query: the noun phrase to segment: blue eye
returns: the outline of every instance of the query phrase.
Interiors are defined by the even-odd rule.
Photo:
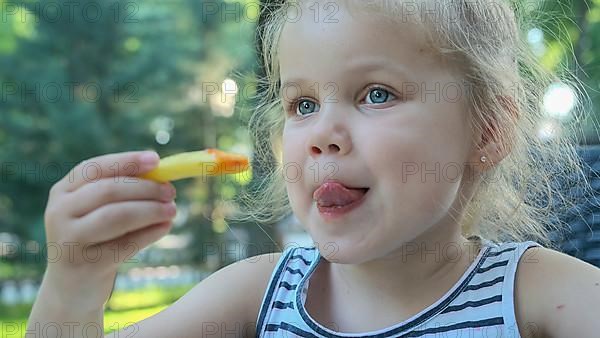
[[[291,103],[290,111],[291,110],[293,110],[296,115],[303,116],[307,114],[310,114],[318,110],[319,106],[319,104],[309,100],[304,99],[302,100],[297,100]]]
[[[305,116],[313,113],[319,110],[320,105],[312,100],[300,98],[292,101],[287,106],[287,110],[292,114],[298,116]],[[372,87],[369,92],[364,101],[368,104],[380,104],[385,103],[392,100],[397,98],[387,90],[381,87]]]
[[[390,97],[394,98],[394,95],[392,94],[388,91],[387,90],[380,87],[374,87],[374,88],[370,90],[368,95],[367,96],[365,101],[371,100],[371,102],[367,102],[365,103],[372,104],[385,103]]]

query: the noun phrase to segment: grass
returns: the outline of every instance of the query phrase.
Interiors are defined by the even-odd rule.
[[[107,303],[107,308],[104,315],[104,329],[105,333],[122,330],[128,325],[138,322],[151,316],[161,311],[170,305],[182,296],[194,286],[190,286],[169,288],[150,287],[135,291],[115,291]],[[2,338],[20,338],[25,337],[27,319],[31,310],[32,304],[13,306],[0,305],[0,330]],[[135,331],[126,329],[123,334],[133,334]]]

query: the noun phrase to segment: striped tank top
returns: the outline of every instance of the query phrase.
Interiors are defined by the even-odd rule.
[[[360,333],[345,333],[337,332],[318,323],[308,314],[304,306],[310,277],[319,262],[324,259],[320,254],[317,247],[290,247],[284,250],[273,272],[262,302],[257,322],[257,337],[408,337],[447,338],[469,337],[520,338],[515,316],[513,294],[516,270],[519,259],[523,256],[522,261],[535,261],[535,250],[529,251],[527,255],[522,255],[529,247],[542,246],[535,241],[495,243],[481,238],[481,249],[473,262],[455,285],[436,302],[405,321],[383,329]]]

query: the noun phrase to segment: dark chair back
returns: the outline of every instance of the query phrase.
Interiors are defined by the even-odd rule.
[[[600,267],[600,145],[588,145],[579,147],[578,152],[586,165],[584,171],[592,187],[592,194],[584,194],[582,187],[569,187],[570,195],[577,206],[571,208],[562,216],[562,220],[568,224],[569,228],[563,233],[559,235],[555,233],[553,235],[562,252],[578,258],[598,267]]]

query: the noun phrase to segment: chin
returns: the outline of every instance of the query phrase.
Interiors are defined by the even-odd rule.
[[[361,264],[377,258],[378,253],[359,246],[356,242],[349,239],[339,238],[333,238],[329,236],[318,236],[312,236],[315,245],[318,249],[322,257],[328,262],[338,264]]]
[[[368,262],[373,259],[364,253],[352,248],[347,248],[346,250],[342,249],[335,253],[331,252],[320,252],[324,259],[331,263],[339,264],[358,265]]]

